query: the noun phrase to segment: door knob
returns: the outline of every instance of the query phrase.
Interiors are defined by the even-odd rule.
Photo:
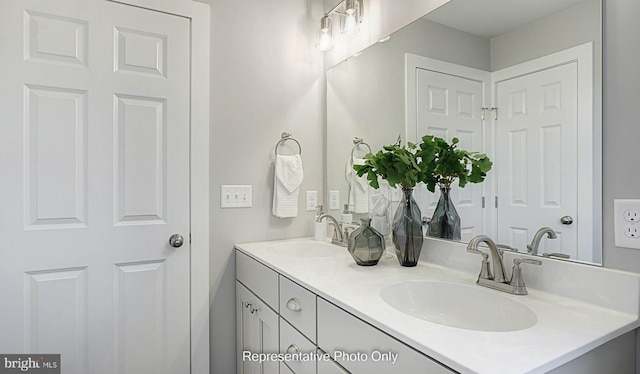
[[[182,246],[184,242],[184,239],[182,235],[178,234],[173,234],[169,239],[169,244],[173,247],[177,248]]]
[[[573,222],[573,218],[570,216],[562,216],[560,220],[561,224],[566,225],[571,225]]]

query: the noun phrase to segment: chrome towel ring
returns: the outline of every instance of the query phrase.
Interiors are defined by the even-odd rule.
[[[275,150],[275,154],[277,157],[278,153],[278,148],[285,142],[289,140],[294,141],[297,145],[299,149],[299,155],[302,152],[300,143],[294,138],[292,137],[290,133],[284,132],[281,134],[281,138],[276,145]]]

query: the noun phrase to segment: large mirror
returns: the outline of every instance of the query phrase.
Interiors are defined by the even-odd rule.
[[[326,188],[330,213],[338,215],[346,203],[354,216],[381,215],[384,208],[388,216],[380,222],[389,221],[401,194],[391,190],[367,190],[365,184],[354,177],[351,166],[371,149],[375,152],[401,136],[403,141],[417,142],[424,135],[431,134],[450,140],[457,137],[461,148],[488,154],[494,164],[484,183],[452,189],[451,197],[461,218],[461,241],[467,241],[477,234],[487,234],[501,243],[526,251],[539,228],[550,227],[556,232],[557,239],[549,239],[546,234],[539,244],[538,253],[596,264],[602,263],[601,181],[601,103],[602,69],[601,0],[539,0],[526,2],[509,0],[453,0],[327,71]],[[419,185],[414,192],[424,217],[431,217],[440,192],[433,194]]]

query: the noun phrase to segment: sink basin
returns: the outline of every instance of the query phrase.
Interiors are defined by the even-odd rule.
[[[275,254],[288,257],[304,259],[317,259],[335,256],[342,253],[346,253],[346,248],[337,246],[337,245],[319,241],[309,241],[305,242],[297,242],[280,244],[269,247],[267,250]]]
[[[481,288],[479,286],[435,281],[409,281],[388,285],[380,291],[382,299],[392,307],[406,314],[431,322],[452,327],[471,330],[498,332],[515,331],[529,328],[537,322],[537,318],[534,312],[527,306],[495,291]]]

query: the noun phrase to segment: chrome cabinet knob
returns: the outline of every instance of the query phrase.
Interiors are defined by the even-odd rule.
[[[293,343],[289,345],[287,349],[287,353],[292,354],[297,354],[301,352],[299,348]]]
[[[301,304],[297,298],[293,297],[294,298],[289,299],[287,303],[286,304],[287,309],[292,310],[290,311],[298,312],[302,311],[302,309]]]
[[[182,246],[184,243],[184,239],[182,235],[178,234],[173,234],[169,239],[169,244],[173,247],[177,248]]]
[[[564,216],[560,218],[560,220],[561,224],[566,225],[571,225],[573,222],[573,218],[570,216]]]

